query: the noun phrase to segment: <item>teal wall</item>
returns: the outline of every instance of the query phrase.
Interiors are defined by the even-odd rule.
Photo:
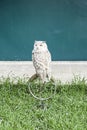
[[[43,40],[47,41],[48,47],[52,54],[52,59],[55,60],[87,60],[87,0],[0,0],[0,60],[31,60],[31,54],[33,46],[34,41],[37,40]]]

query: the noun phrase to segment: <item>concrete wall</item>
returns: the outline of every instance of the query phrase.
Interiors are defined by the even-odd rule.
[[[57,79],[62,81],[63,82],[71,81],[74,77],[75,76],[85,77],[87,80],[87,61],[53,61],[52,64],[52,75]],[[13,77],[18,77],[22,78],[24,77],[28,77],[32,76],[35,72],[35,70],[31,61],[0,61],[0,77],[8,77],[8,76],[12,78]]]

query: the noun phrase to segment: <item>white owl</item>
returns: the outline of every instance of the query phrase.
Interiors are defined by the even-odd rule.
[[[51,77],[51,64],[50,66],[51,62],[51,55],[48,49],[47,45],[45,41],[35,41],[34,46],[34,48],[32,52],[32,58],[33,64],[35,68],[37,76],[39,76],[43,83],[49,81]]]

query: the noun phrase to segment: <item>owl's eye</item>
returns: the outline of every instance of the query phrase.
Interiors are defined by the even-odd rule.
[[[42,46],[42,44],[39,45]]]

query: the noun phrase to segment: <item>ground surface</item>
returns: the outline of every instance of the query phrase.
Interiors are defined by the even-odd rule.
[[[23,81],[20,79],[15,85],[11,80],[10,82],[9,78],[2,81],[0,81],[0,130],[87,130],[87,84],[86,84],[84,79],[80,80],[79,79],[75,80],[70,84],[63,85],[59,82],[56,83],[56,85],[52,82],[45,84],[44,89],[37,81],[31,82],[33,83]],[[29,84],[35,96],[49,97],[47,96],[53,95],[53,98],[45,101],[35,100],[37,99],[33,98],[29,91]]]

